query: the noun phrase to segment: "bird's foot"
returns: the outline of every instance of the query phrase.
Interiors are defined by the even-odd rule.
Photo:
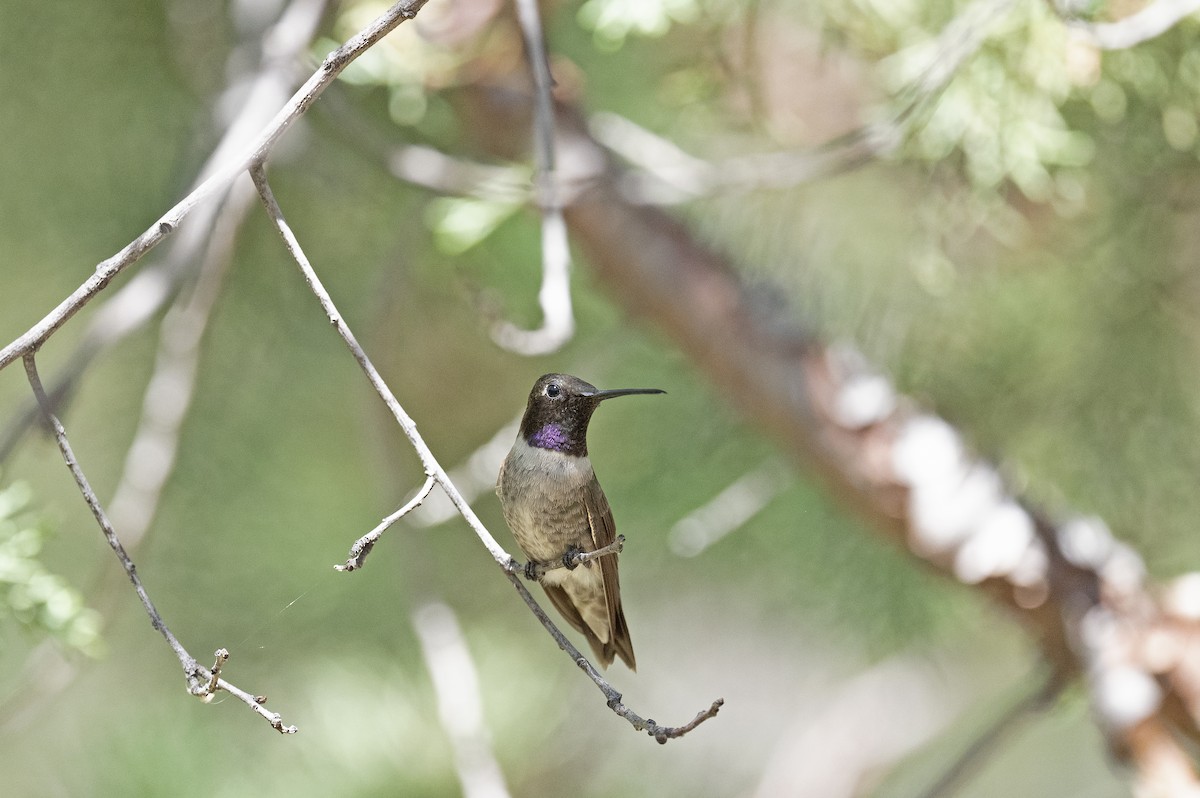
[[[564,563],[568,568],[572,568],[579,564],[587,564],[596,559],[606,556],[615,555],[622,552],[625,541],[624,535],[618,535],[614,542],[590,552],[583,551],[576,548],[571,549],[564,556]]]
[[[583,550],[576,546],[570,546],[562,557],[563,566],[569,570],[573,570],[580,564],[580,555],[584,554]]]

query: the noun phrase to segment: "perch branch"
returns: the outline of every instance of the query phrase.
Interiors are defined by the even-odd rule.
[[[507,568],[512,558],[494,539],[449,479],[418,431],[415,423],[403,408],[364,351],[323,285],[285,219],[267,180],[264,167],[260,164],[251,168],[251,174],[268,215],[280,234],[286,249],[299,268],[306,283],[317,299],[330,323],[343,340],[370,383],[414,448],[425,470],[447,494],[497,563],[503,568]]]
[[[725,701],[720,697],[689,722],[679,727],[664,727],[649,719],[643,718],[623,703],[623,697],[595,668],[592,664],[557,627],[533,597],[515,572],[507,570],[506,575],[530,610],[562,650],[566,653],[597,687],[605,697],[607,705],[617,716],[623,718],[637,731],[644,731],[663,745],[669,740],[684,736],[705,721],[716,716]]]
[[[622,553],[625,540],[625,535],[618,535],[616,540],[605,546],[589,552],[577,550],[565,555],[561,559],[543,562],[531,561],[522,566],[514,561],[513,567],[531,581],[540,581],[547,572],[563,568],[573,569],[578,566],[606,556]]]
[[[287,222],[271,189],[263,166],[259,164],[251,168],[251,174],[268,215],[280,234],[286,248],[327,317],[414,448],[428,476],[440,486],[513,584],[527,605],[555,641],[593,681],[605,696],[609,707],[639,731],[646,731],[661,743],[683,735],[715,714],[724,700],[719,700],[689,723],[679,727],[663,727],[638,715],[621,702],[621,694],[599,675],[595,668],[563,634],[540,607],[514,572],[521,567],[495,540],[448,477],[419,433],[415,425],[366,354],[324,287]]]
[[[238,697],[282,733],[295,733],[296,726],[284,726],[279,714],[269,712],[250,695],[223,680],[199,664],[186,650],[163,621],[137,573],[135,565],[123,546],[77,460],[67,437],[66,430],[52,409],[38,372],[34,355],[26,353],[24,357],[26,374],[34,394],[53,433],[63,458],[79,490],[101,529],[108,543],[124,569],[153,626],[164,638],[177,657],[184,672],[189,693],[205,700],[210,700],[213,692],[212,683]],[[218,655],[218,667],[228,656],[227,651],[224,658]]]

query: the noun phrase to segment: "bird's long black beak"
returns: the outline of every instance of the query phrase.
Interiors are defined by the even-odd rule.
[[[599,390],[587,395],[597,401],[620,396],[640,394],[665,394],[666,391],[654,388],[638,388],[634,389],[621,389]]]

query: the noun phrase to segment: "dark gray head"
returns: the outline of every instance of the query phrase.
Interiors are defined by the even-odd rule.
[[[520,434],[528,445],[578,456],[587,456],[586,431],[592,414],[601,401],[618,396],[637,394],[661,394],[666,392],[659,389],[628,389],[602,390],[574,376],[554,373],[544,375],[537,380],[530,393],[526,410],[522,420]]]

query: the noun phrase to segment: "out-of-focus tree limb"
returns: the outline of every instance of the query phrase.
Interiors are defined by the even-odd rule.
[[[1109,50],[1126,49],[1163,34],[1184,18],[1200,10],[1200,0],[1158,0],[1145,6],[1135,13],[1116,21],[1095,23],[1072,20],[1067,20],[1072,32],[1100,49]]]
[[[658,208],[630,203],[620,189],[623,174],[605,155],[574,110],[560,113],[562,168],[581,189],[565,211],[573,242],[586,253],[596,277],[628,312],[661,328],[725,396],[797,461],[818,473],[833,494],[875,528],[937,571],[981,592],[1016,618],[1034,638],[1059,680],[1085,677],[1097,718],[1116,752],[1136,766],[1141,791],[1196,786],[1195,768],[1178,739],[1200,740],[1200,673],[1186,652],[1200,648],[1200,589],[1186,579],[1177,588],[1184,597],[1175,602],[1145,586],[1142,560],[1130,547],[1114,539],[1100,519],[1050,515],[1018,498],[995,468],[970,454],[956,429],[902,397],[851,348],[826,344],[794,322],[779,298],[745,288],[731,259],[703,245],[685,225]],[[479,90],[463,110],[485,129],[496,129],[520,102],[510,92]]]

